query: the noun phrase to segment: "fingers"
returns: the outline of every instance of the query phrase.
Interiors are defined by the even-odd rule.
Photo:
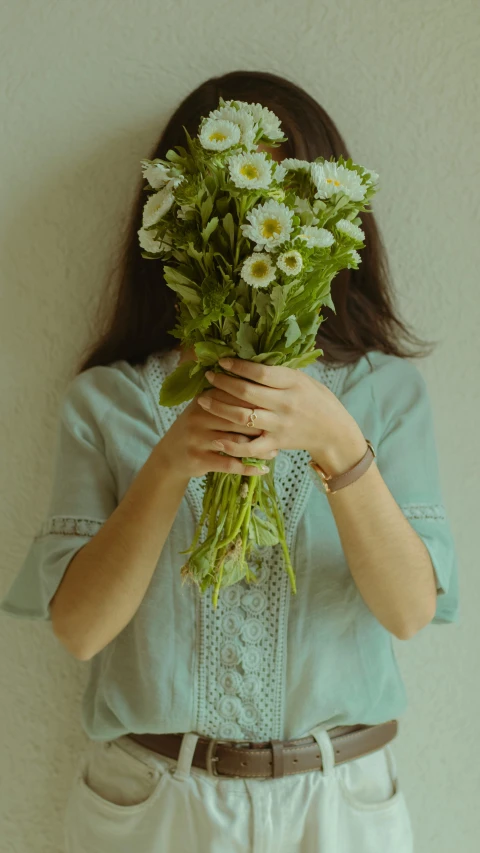
[[[266,464],[263,468],[254,467],[242,464],[241,461],[231,456],[222,456],[212,451],[213,452],[207,454],[208,470],[213,471],[234,474],[239,474],[247,476],[262,476],[270,470]]]
[[[272,459],[278,454],[278,450],[272,447],[271,439],[267,437],[254,440],[239,434],[219,432],[213,435],[212,444],[212,448],[217,451],[222,451],[232,456],[239,457],[247,456],[262,459]]]
[[[234,424],[226,420],[208,412],[197,405],[199,422],[202,429],[206,429],[236,433],[251,437],[257,437],[262,435],[263,430],[258,428],[251,428],[241,424]]]
[[[218,363],[224,369],[241,377],[268,387],[278,389],[285,389],[292,386],[294,377],[294,371],[290,368],[286,368],[278,365],[270,366],[242,359],[228,359],[220,359]]]
[[[206,374],[208,381],[217,389],[233,398],[235,402],[227,400],[233,404],[241,405],[247,403],[253,406],[261,406],[275,410],[281,399],[283,392],[276,389],[241,378],[236,378],[225,374],[208,371]]]
[[[251,416],[253,407],[245,408],[228,404],[220,401],[212,397],[202,395],[197,398],[197,402],[200,407],[212,414],[230,423],[245,427],[249,421]],[[275,413],[265,409],[256,409],[255,429],[271,431],[275,429],[277,425],[278,417]]]

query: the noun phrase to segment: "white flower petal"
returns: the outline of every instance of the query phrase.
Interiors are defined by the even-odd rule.
[[[170,209],[175,200],[175,196],[169,187],[165,187],[158,192],[150,196],[144,206],[143,213],[143,224],[145,228],[155,224],[160,221]]]
[[[254,140],[258,128],[250,112],[243,108],[237,109],[233,106],[224,106],[210,112],[209,117],[219,119],[226,120],[238,125],[240,132],[239,142],[250,150],[255,147]]]
[[[260,188],[265,189],[270,186],[272,178],[272,161],[269,161],[263,152],[257,153],[240,153],[231,157],[228,162],[231,179],[237,188]]]
[[[300,239],[304,242],[308,248],[326,248],[332,245],[335,241],[333,235],[326,229],[313,226],[304,226],[301,233],[295,238],[296,240]]]
[[[241,133],[239,125],[229,121],[220,119],[208,118],[202,124],[200,131],[198,135],[202,147],[208,150],[223,151],[239,143]]]
[[[268,251],[281,245],[289,239],[292,229],[293,211],[286,205],[271,199],[265,203],[256,206],[247,214],[246,218],[250,224],[241,225],[241,232],[249,239]]]
[[[251,286],[257,288],[262,288],[267,287],[274,278],[276,274],[276,270],[271,258],[267,253],[256,253],[246,258],[242,266],[241,275],[244,280]]]
[[[313,163],[305,160],[292,158],[286,158],[281,161],[284,168],[290,171],[305,171],[309,172]]]
[[[278,256],[277,261],[277,266],[284,272],[289,275],[298,275],[303,266],[303,260],[301,254],[296,250],[292,249]]]
[[[335,226],[337,230],[351,238],[359,242],[363,242],[365,238],[365,235],[362,229],[357,226],[350,221],[346,219],[340,219]]]
[[[310,173],[314,184],[317,190],[315,194],[315,198],[325,199],[330,198],[334,195],[341,192],[348,196],[353,201],[358,201],[363,199],[366,192],[366,188],[362,183],[361,179],[358,173],[334,162],[326,161],[323,163],[312,163]]]

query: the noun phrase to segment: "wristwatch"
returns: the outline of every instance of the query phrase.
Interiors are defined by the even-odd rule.
[[[366,438],[367,449],[363,457],[352,468],[345,472],[336,476],[326,474],[318,463],[312,459],[308,463],[319,476],[323,484],[326,493],[333,493],[353,482],[361,476],[370,466],[376,454],[371,442]]]

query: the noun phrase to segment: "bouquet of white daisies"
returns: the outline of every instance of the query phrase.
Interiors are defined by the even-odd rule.
[[[208,369],[221,370],[217,360],[230,356],[267,364],[304,368],[324,353],[315,347],[323,304],[335,311],[330,292],[332,279],[342,268],[358,268],[364,237],[359,216],[378,188],[378,174],[348,160],[274,160],[270,153],[256,151],[260,142],[275,147],[285,141],[277,115],[261,105],[220,99],[218,108],[202,119],[195,139],[185,130],[186,146],[167,151],[165,159],[141,160],[147,198],[138,235],[143,258],[162,260],[165,282],[178,296],[177,324],[170,332],[187,348],[194,348],[196,359],[182,363],[164,382],[158,404],[170,407],[189,400],[211,386],[204,374]],[[249,477],[213,472],[206,475],[202,516],[181,574],[197,583],[202,593],[212,585],[215,607],[220,588],[240,581],[256,582],[253,564],[259,566],[258,546],[281,545],[292,590],[296,592],[295,575],[285,538],[284,521],[275,492],[272,459],[269,474]],[[243,459],[244,464],[265,466],[265,460]]]

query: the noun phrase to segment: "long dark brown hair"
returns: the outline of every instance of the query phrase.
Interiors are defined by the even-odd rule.
[[[111,270],[99,316],[97,338],[82,355],[77,373],[96,365],[108,365],[121,358],[133,365],[143,363],[151,353],[171,351],[179,342],[168,333],[174,328],[176,295],[164,282],[161,261],[144,259],[140,253],[137,231],[141,226],[145,194],[142,189],[144,183],[140,177],[138,195],[125,233],[121,235],[118,253],[119,261]],[[401,357],[420,357],[430,354],[433,344],[419,339],[400,317],[395,302],[387,256],[373,212],[360,214],[365,235],[365,248],[360,251],[362,260],[358,270],[342,270],[332,281],[332,298],[337,313],[326,307],[321,310],[325,319],[319,330],[317,344],[324,352],[323,358],[330,363],[353,363],[370,350],[378,350]],[[347,158],[351,156],[339,131],[325,110],[304,90],[288,80],[272,74],[255,71],[235,71],[206,81],[186,97],[174,113],[149,158],[164,158],[169,149],[185,143],[184,126],[192,137],[196,135],[200,119],[218,106],[219,98],[259,103],[271,109],[279,118],[288,141],[282,144],[287,157],[312,160],[319,156]],[[364,163],[366,167],[374,168],[374,164]]]

